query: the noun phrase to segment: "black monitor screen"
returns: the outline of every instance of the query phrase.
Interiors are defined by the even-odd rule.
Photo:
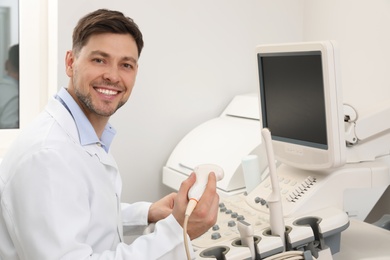
[[[262,114],[263,126],[269,128],[272,134],[273,139],[298,144],[324,149],[328,149],[327,140],[324,87],[322,70],[321,51],[311,51],[307,52],[258,54],[258,63],[260,82],[260,90]]]

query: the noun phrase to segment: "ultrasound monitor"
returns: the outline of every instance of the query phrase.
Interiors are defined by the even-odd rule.
[[[344,117],[342,103],[342,93],[339,75],[339,63],[337,51],[333,41],[326,42],[311,42],[271,45],[261,45],[256,48],[258,65],[260,92],[260,111],[262,126],[270,129],[275,157],[278,161],[300,169],[314,170],[329,169],[344,165],[346,160],[346,147],[344,133]]]

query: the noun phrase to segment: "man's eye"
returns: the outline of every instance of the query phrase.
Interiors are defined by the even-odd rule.
[[[97,63],[103,63],[103,60],[99,58],[94,58],[93,61]]]
[[[124,67],[129,69],[133,68],[133,65],[131,64],[126,63],[122,65],[124,66]]]

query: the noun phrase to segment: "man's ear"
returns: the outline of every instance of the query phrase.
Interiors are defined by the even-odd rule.
[[[65,58],[65,61],[66,73],[69,77],[73,76],[73,64],[75,60],[74,54],[73,51],[67,51]]]

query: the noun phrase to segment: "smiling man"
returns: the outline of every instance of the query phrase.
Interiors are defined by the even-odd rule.
[[[183,234],[184,214],[188,203],[187,192],[195,182],[194,174],[183,182],[178,193],[169,194],[155,203],[141,202],[130,204],[120,203],[122,185],[118,167],[110,152],[110,145],[116,132],[109,122],[110,116],[127,102],[134,86],[138,69],[138,61],[143,45],[142,35],[134,21],[117,11],[100,9],[83,17],[78,23],[73,32],[73,48],[65,54],[66,72],[70,79],[67,87],[60,89],[37,119],[23,131],[0,164],[0,259],[8,260],[25,259],[72,259],[135,259],[139,260],[168,259],[186,259]],[[187,229],[189,238],[194,239],[208,230],[216,221],[219,198],[216,192],[215,174],[210,174],[205,192],[191,216]],[[139,237],[130,245],[123,243],[123,227],[145,226],[155,222],[155,232]],[[135,177],[140,173],[132,173]]]
[[[136,42],[132,36],[128,34],[101,33],[90,36],[87,44],[80,50],[76,49],[67,52],[66,59],[66,70],[67,74],[71,79],[67,89],[69,93],[81,108],[88,119],[94,127],[98,135],[102,133],[109,118],[118,109],[126,103],[132,91],[135,81],[138,68],[138,54]]]

